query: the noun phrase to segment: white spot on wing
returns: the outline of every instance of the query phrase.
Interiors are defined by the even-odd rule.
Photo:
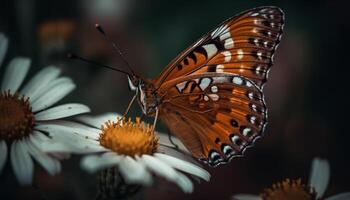
[[[224,65],[217,65],[216,67],[216,71],[217,73],[221,73],[224,72]]]
[[[238,49],[237,52],[237,59],[240,60],[244,57],[243,52],[243,50],[242,49]]]
[[[231,35],[229,31],[220,36],[220,40],[222,41],[226,39],[231,37]]]
[[[259,65],[260,66],[256,67],[255,72],[257,73],[255,74],[260,74],[261,66]]]
[[[209,101],[209,97],[208,96],[204,96],[204,100],[207,101]]]
[[[261,60],[262,58],[262,52],[257,52],[258,59]]]
[[[229,29],[227,25],[223,25],[214,30],[211,34],[211,36],[213,39],[225,32],[228,32],[229,30]]]
[[[215,101],[219,100],[219,96],[216,94],[209,94],[209,97],[214,101]]]
[[[253,92],[249,92],[248,95],[249,99],[253,99],[253,95],[254,97]]]
[[[225,56],[224,58],[225,62],[229,62],[231,59],[231,52],[229,51],[225,51],[221,53]]]
[[[247,135],[251,132],[251,128],[247,128],[249,127],[243,129],[243,133],[241,133],[245,136],[249,136]]]
[[[259,15],[259,13],[252,13],[254,14],[250,15],[254,17]]]
[[[184,88],[187,82],[188,81],[183,81],[185,82],[182,82],[176,85],[177,88],[181,93]]]
[[[217,93],[218,91],[218,87],[217,86],[213,86],[212,85],[211,90],[213,93]]]
[[[243,82],[242,78],[238,77],[234,77],[232,80],[233,83],[239,85],[241,85]]]
[[[217,49],[218,50],[214,44],[209,44],[201,46],[206,50],[208,58],[210,58],[217,53]]]
[[[200,83],[199,85],[202,91],[203,91],[209,86],[211,81],[210,78],[203,78]]]
[[[230,49],[234,47],[234,42],[232,38],[228,38],[230,39],[226,39],[224,45],[225,49]]]
[[[253,86],[251,82],[250,81],[246,81],[246,86],[248,87],[252,87]]]
[[[251,116],[249,120],[251,122],[249,123],[255,124],[256,117],[255,116]]]

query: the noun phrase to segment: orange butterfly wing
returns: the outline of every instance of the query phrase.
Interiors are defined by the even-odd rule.
[[[278,7],[261,7],[246,11],[222,23],[218,27],[204,36],[183,52],[168,65],[161,74],[159,78],[153,81],[157,90],[157,95],[163,100],[158,107],[160,119],[169,127],[170,131],[179,138],[195,157],[202,159],[212,166],[229,161],[233,157],[242,155],[246,148],[252,145],[257,137],[262,136],[266,123],[267,111],[261,89],[267,78],[268,71],[272,65],[274,53],[280,41],[284,22],[283,12]]]
[[[284,22],[284,14],[278,7],[259,7],[244,12],[225,21],[216,28],[205,35],[178,56],[164,69],[159,78],[155,80],[156,87],[161,87],[161,85],[168,81],[191,74],[195,74],[223,72],[238,74],[244,77],[248,78],[260,87],[266,82],[268,71],[272,65],[274,53],[280,41]]]
[[[259,88],[252,82],[238,75],[234,75],[225,73],[207,73],[200,75],[193,75],[185,77],[180,80],[169,82],[165,85],[167,89],[163,96],[162,104],[159,106],[160,118],[169,128],[171,132],[179,138],[195,157],[199,158],[212,166],[229,161],[233,157],[241,155],[247,147],[251,145],[255,139],[261,136],[266,123],[266,107],[263,99],[263,95]]]

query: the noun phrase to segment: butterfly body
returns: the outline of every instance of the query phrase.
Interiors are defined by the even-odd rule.
[[[148,81],[136,76],[128,77],[130,89],[136,92],[138,101],[145,115],[153,116],[158,110],[160,120],[181,140],[193,156],[206,162],[212,167],[229,161],[234,157],[242,155],[247,148],[253,145],[255,140],[261,137],[267,122],[267,111],[262,90],[263,86],[267,79],[268,72],[273,63],[273,56],[281,37],[284,23],[284,14],[278,7],[261,7],[246,11],[225,21],[213,30],[206,34],[178,56],[166,67],[158,78]]]

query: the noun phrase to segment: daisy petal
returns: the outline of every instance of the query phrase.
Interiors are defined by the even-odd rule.
[[[15,141],[11,146],[11,153],[10,158],[11,156],[11,161],[15,176],[16,176],[21,185],[27,185],[32,183],[33,175],[34,168],[32,159],[30,157],[26,143],[23,141]]]
[[[199,177],[207,181],[211,180],[210,179],[210,174],[205,170],[193,164],[174,157],[159,153],[156,153],[153,155],[166,163],[171,166],[175,168],[188,173]]]
[[[175,170],[164,162],[152,156],[147,155],[143,155],[140,159],[141,159],[143,163],[155,173],[167,179],[168,180],[173,182],[177,184],[183,191],[187,193],[191,193],[193,191],[193,187],[192,183],[187,177],[180,173],[175,171]]]
[[[350,198],[350,192],[344,192],[346,193],[342,193],[335,195],[334,195],[325,199],[326,200],[349,200]]]
[[[328,161],[323,159],[315,158],[312,163],[311,173],[309,181],[309,185],[314,188],[317,194],[317,198],[318,198],[322,197],[326,190],[329,182],[330,174],[330,167]]]
[[[1,91],[6,91],[10,89],[11,93],[15,93],[18,89],[22,83],[29,69],[30,65],[30,59],[21,57],[17,57],[13,59],[12,59],[8,66],[7,67],[3,80],[1,87]]]
[[[119,166],[120,172],[124,178],[127,184],[137,184],[150,185],[152,181],[151,175],[149,173],[141,162],[138,162],[129,156],[125,156],[120,162]]]
[[[63,128],[66,127],[71,130],[70,131],[70,132],[74,132],[74,134],[79,135],[88,139],[97,140],[98,140],[101,130],[99,129],[89,127],[85,125],[74,122],[62,120],[56,120],[54,121],[45,121],[37,122],[37,124],[45,126],[46,125],[52,125],[59,126]]]
[[[50,136],[52,138],[52,142],[48,142],[45,144],[50,146],[46,146],[46,148],[50,148],[51,144],[53,148],[53,143],[57,143],[58,144],[60,148],[69,147],[71,147],[65,151],[62,148],[62,152],[66,152],[68,150],[74,150],[72,149],[83,151],[87,150],[91,148],[95,147],[100,149],[100,151],[105,151],[103,147],[101,146],[100,146],[99,142],[89,137],[80,135],[76,133],[74,128],[64,126],[55,124],[40,124],[36,126],[35,125],[35,129],[40,131],[47,132]],[[44,149],[44,145],[45,143],[40,147]],[[45,149],[45,151],[48,151],[48,149]]]
[[[75,85],[70,78],[59,78],[52,82],[48,87],[49,89],[43,92],[41,96],[32,103],[33,112],[37,112],[37,111],[45,109],[51,106],[63,98],[67,95],[75,88]]]
[[[106,123],[104,122],[111,121],[116,121],[117,119],[117,117],[121,117],[121,115],[117,113],[107,113],[102,115],[96,116],[85,116],[87,115],[77,117],[77,120],[86,124],[97,128],[102,128],[100,127]]]
[[[69,104],[60,105],[60,106],[53,107],[44,111],[35,114],[35,119],[40,121],[41,120],[50,120],[63,118],[71,116],[76,115],[83,113],[90,112],[90,109],[86,106],[82,104],[73,103],[69,103]]]
[[[34,137],[30,136],[30,139],[24,142],[27,142],[28,150],[32,157],[51,175],[54,175],[60,172],[61,168],[60,162],[59,161],[54,159],[41,151],[38,148],[32,141],[36,139]]]
[[[3,168],[6,162],[7,156],[7,145],[5,141],[3,140],[1,141],[0,142],[0,153],[1,151],[0,156],[0,175],[1,173]],[[1,39],[1,35],[0,33],[0,37]]]
[[[6,52],[8,48],[8,41],[7,37],[3,34],[0,34],[0,68],[1,68],[3,60],[5,56]]]
[[[173,147],[175,146],[170,142],[169,137],[169,135],[165,133],[159,133],[158,131],[159,140],[161,145],[162,144],[166,146]],[[182,151],[189,152],[182,142],[177,138],[171,135],[171,139],[173,143],[175,143],[178,147],[178,148],[182,150]]]
[[[58,158],[63,159],[73,153],[78,154],[83,154],[96,153],[105,152],[109,150],[101,146],[92,144],[88,144],[82,148],[80,144],[78,147],[76,147],[72,145],[68,145],[60,143],[53,143],[43,142],[45,143],[41,143],[39,147],[42,151],[59,156]]]
[[[232,199],[233,200],[262,200],[260,196],[251,194],[236,194],[238,195],[234,195]]]
[[[112,158],[108,157],[108,158],[98,155],[88,155],[90,156],[86,156],[82,159],[80,164],[82,169],[86,170],[87,172],[92,173],[96,172],[96,171],[111,167],[118,165],[118,164],[122,158],[121,156],[116,155]]]
[[[47,87],[51,81],[52,81],[59,76],[60,72],[59,68],[54,67],[50,66],[52,67],[46,67],[36,74],[24,87],[21,91],[20,93],[30,98],[29,100],[30,102],[34,102],[39,96],[38,96],[43,90],[47,89]]]

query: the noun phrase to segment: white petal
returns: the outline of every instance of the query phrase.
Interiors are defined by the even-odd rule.
[[[137,184],[150,185],[152,182],[152,178],[150,174],[146,169],[144,165],[140,162],[138,162],[134,159],[128,156],[126,156],[120,161],[119,166],[120,172],[124,178],[127,184]]]
[[[185,176],[179,172],[176,171],[171,167],[164,162],[154,157],[147,155],[143,155],[140,160],[149,168],[155,173],[167,179],[168,180],[173,182],[177,184],[183,191],[187,193],[191,193],[193,190],[193,186],[191,181]]]
[[[82,104],[72,103],[68,103],[70,104],[64,104],[59,106],[53,107],[49,109],[43,111],[36,114],[35,117],[36,120],[50,120],[63,118],[67,117],[84,113],[90,112],[90,109],[86,106]]]
[[[45,121],[37,122],[37,124],[42,125],[55,125],[65,127],[75,134],[79,135],[86,138],[94,140],[98,140],[101,130],[99,129],[89,127],[85,125],[74,122],[62,120],[57,120],[53,121]]]
[[[232,199],[233,200],[262,200],[260,196],[251,194],[236,194],[238,195],[234,195]]]
[[[7,37],[4,34],[0,34],[0,68],[1,68],[3,60],[6,54],[8,47],[8,41]]]
[[[199,177],[207,181],[211,180],[210,179],[210,174],[205,170],[193,164],[186,161],[184,161],[174,157],[159,153],[156,153],[153,155],[166,163],[171,166],[175,168],[188,173]]]
[[[58,160],[54,159],[41,151],[38,148],[34,143],[33,140],[35,140],[35,138],[31,136],[30,135],[30,139],[24,142],[27,142],[27,144],[29,152],[34,159],[51,175],[54,175],[60,172],[61,168],[60,162]]]
[[[117,117],[121,117],[121,115],[117,113],[106,113],[101,115],[95,116],[88,116],[86,115],[77,117],[77,120],[86,124],[97,128],[102,128],[100,127],[106,123],[104,122],[111,121],[116,121],[117,119]]]
[[[3,168],[6,162],[7,158],[7,145],[5,141],[3,140],[1,141],[0,142],[0,153],[1,151],[0,156],[0,175],[1,173]],[[0,37],[1,39],[1,35],[0,33]]]
[[[350,198],[350,192],[344,192],[346,193],[342,193],[335,195],[334,195],[325,199],[326,200],[349,200]]]
[[[326,190],[329,182],[330,174],[330,167],[328,161],[323,159],[315,158],[312,163],[311,173],[309,181],[309,185],[314,188],[317,194],[317,198],[318,198],[322,197]]]
[[[63,98],[67,95],[76,87],[72,80],[68,78],[59,78],[54,81],[48,86],[48,90],[45,91],[41,93],[40,97],[39,97],[33,102],[32,103],[32,108],[34,112],[45,109],[51,106]]]
[[[157,136],[159,136],[160,145],[161,144],[171,147],[174,147],[174,145],[170,142],[169,137],[169,135],[165,133],[163,133],[157,132]],[[180,150],[187,152],[189,152],[182,142],[177,138],[172,135],[171,136],[171,140],[177,145]]]
[[[80,164],[82,169],[83,169],[90,173],[93,173],[99,170],[100,170],[114,166],[117,166],[120,161],[122,158],[121,156],[117,156],[117,155],[112,158],[108,157],[107,158],[103,156],[99,155],[88,155],[90,156],[86,156],[82,159]]]
[[[32,159],[30,157],[27,146],[24,141],[16,141],[12,143],[11,148],[11,161],[15,176],[16,176],[21,185],[27,185],[32,183],[33,175],[34,168]]]
[[[12,59],[8,66],[7,67],[3,80],[1,87],[1,91],[6,91],[10,89],[11,93],[15,93],[18,89],[22,83],[29,69],[30,65],[30,59],[21,57],[17,57],[13,59]]]
[[[66,158],[69,154],[87,154],[94,153],[105,152],[109,150],[101,146],[92,144],[87,144],[86,146],[82,147],[81,148],[81,144],[77,147],[76,147],[72,145],[66,145],[62,143],[51,143],[43,142],[39,147],[41,150],[47,153],[54,154],[54,155],[58,154],[59,157],[58,158],[62,159]]]
[[[50,66],[52,67],[46,67],[36,74],[24,87],[21,91],[20,93],[30,98],[29,101],[32,102],[37,99],[39,94],[44,90],[46,89],[50,82],[57,78],[60,73],[60,71],[58,68],[54,67]]]
[[[99,147],[100,151],[105,151],[105,150],[101,145],[100,147],[100,143],[92,138],[78,134],[74,128],[64,126],[55,124],[40,124],[34,127],[36,128],[34,129],[39,130],[48,133],[52,139],[52,141],[60,146],[60,148],[69,147],[69,149],[67,148],[68,153],[72,149],[79,150],[80,152],[84,152],[87,151],[91,148]],[[49,145],[48,147],[49,149],[52,144],[51,148],[55,147],[52,143],[52,142],[48,142],[48,143],[42,145],[41,148],[45,148],[43,145]],[[48,149],[45,149],[45,151],[48,151]],[[54,152],[52,150],[52,148],[50,152]],[[63,151],[61,152],[65,152],[67,151]],[[60,152],[62,151],[57,151]]]

